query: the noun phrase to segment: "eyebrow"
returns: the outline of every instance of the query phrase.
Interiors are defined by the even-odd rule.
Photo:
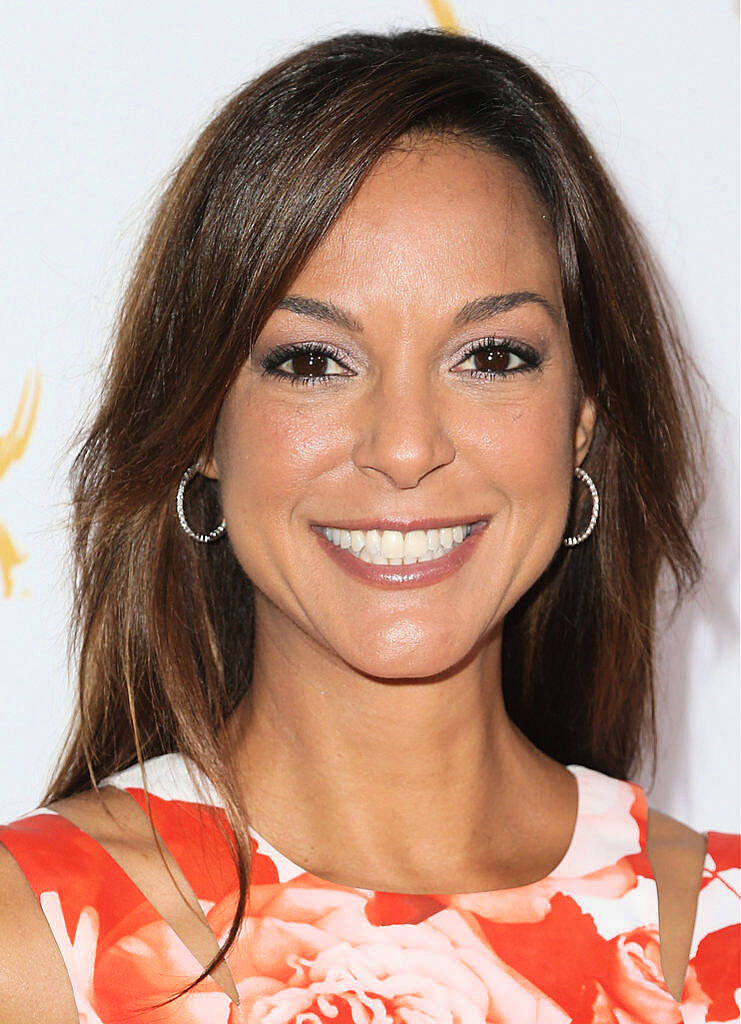
[[[500,313],[505,312],[526,304],[535,303],[542,306],[557,326],[563,323],[561,310],[539,294],[528,291],[519,291],[510,293],[482,296],[467,302],[455,315],[453,323],[457,326],[480,321]],[[299,315],[305,316],[322,322],[331,323],[355,333],[363,333],[363,326],[357,319],[331,302],[327,302],[296,295],[290,295],[283,298],[275,308],[289,310]]]
[[[485,296],[472,300],[464,305],[456,315],[454,322],[458,326],[485,319],[496,314],[510,310],[529,303],[535,303],[542,306],[557,326],[562,325],[562,313],[560,309],[539,294],[527,291]]]

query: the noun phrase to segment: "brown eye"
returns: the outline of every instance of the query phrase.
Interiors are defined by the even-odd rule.
[[[497,376],[508,376],[519,370],[526,369],[531,365],[535,365],[535,359],[529,364],[527,359],[520,355],[509,345],[488,342],[469,352],[468,356],[458,366],[463,367],[468,364],[473,375],[479,374]]]
[[[317,375],[321,376],[326,374],[328,363],[333,362],[327,355],[319,352],[308,350],[303,350],[296,353],[291,360],[293,372],[300,376],[310,376]]]
[[[338,369],[342,369],[344,365],[334,351],[324,346],[312,345],[279,346],[260,360],[264,373],[270,376],[289,380],[291,384],[308,384],[325,383],[339,376],[347,376],[348,374],[329,372],[329,363]]]
[[[510,359],[512,355],[510,351],[500,348],[489,348],[480,350],[472,355],[475,369],[484,372],[489,371],[500,372],[509,368]]]

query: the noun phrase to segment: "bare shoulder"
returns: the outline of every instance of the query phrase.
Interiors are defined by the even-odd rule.
[[[707,845],[706,835],[660,811],[649,807],[647,831],[647,851],[657,885],[662,969],[669,988],[676,999],[680,999],[688,964]]]
[[[665,813],[653,808],[649,808],[648,821],[648,837],[649,843],[653,842],[657,849],[660,847],[665,849],[702,851],[703,857],[706,846],[706,835],[696,831],[690,827]]]
[[[84,832],[99,845],[173,931],[204,968],[218,952],[218,943],[190,883],[165,843],[156,835],[152,822],[131,794],[112,786],[105,786],[97,790],[78,794],[53,803],[50,807]],[[238,997],[235,984],[225,961],[213,970],[212,977],[236,1004]]]
[[[36,897],[18,864],[5,846],[0,843],[0,1005],[3,1009],[3,1021],[7,1024],[37,1024],[41,1018],[48,1024],[77,1024],[78,1016],[71,986],[61,954]]]
[[[647,832],[647,844],[649,857],[658,883],[660,873],[668,891],[688,889],[696,896],[699,889],[707,845],[707,835],[696,831],[689,826],[656,809],[649,808]]]
[[[42,1018],[46,1024],[77,1024],[79,1019],[72,987],[62,955],[37,898],[17,861],[7,847],[0,840],[0,1002],[3,1024],[37,1024]],[[101,790],[85,792],[51,804],[48,809],[56,811],[92,836],[106,838],[121,832],[119,809],[123,793]]]
[[[150,823],[138,805],[125,791],[109,786],[104,786],[96,790],[91,790],[62,799],[51,804],[50,808],[63,816],[106,848],[122,846],[134,849],[156,849],[152,835]]]

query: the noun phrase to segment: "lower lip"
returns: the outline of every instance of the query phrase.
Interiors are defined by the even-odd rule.
[[[344,570],[350,575],[367,583],[381,587],[406,589],[434,584],[457,571],[471,556],[487,524],[486,520],[474,524],[468,537],[448,553],[434,560],[405,566],[383,566],[365,562],[329,541],[317,526],[312,528],[320,544],[330,557]]]

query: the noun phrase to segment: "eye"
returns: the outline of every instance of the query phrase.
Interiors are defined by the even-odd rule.
[[[348,369],[340,357],[340,353],[329,345],[316,343],[279,345],[259,361],[265,375],[287,380],[292,384],[303,385],[327,384],[339,377],[353,376],[352,372],[341,372]],[[541,354],[518,340],[505,338],[488,338],[471,343],[458,367],[471,360],[474,364],[468,372],[475,378],[509,378],[538,368],[543,360]],[[330,372],[331,365],[338,368],[340,372]]]
[[[328,382],[334,377],[351,375],[346,373],[329,372],[330,365],[347,369],[338,357],[339,353],[327,346],[316,343],[309,344],[283,345],[275,348],[260,361],[265,375],[288,379],[293,384],[304,384],[311,385]],[[287,369],[281,369],[285,365]]]
[[[510,377],[516,374],[534,370],[541,364],[542,358],[537,351],[513,339],[488,338],[474,342],[461,362],[456,365],[460,367],[469,361],[473,364],[470,368],[471,376],[484,378],[501,377]]]

